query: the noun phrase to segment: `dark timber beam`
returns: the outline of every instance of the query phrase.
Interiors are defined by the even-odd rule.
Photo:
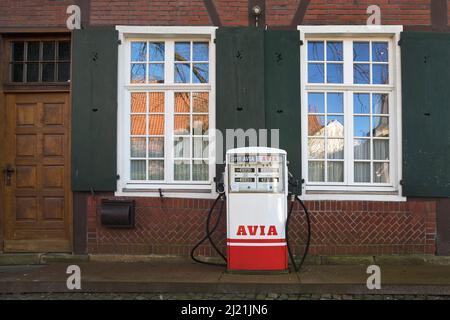
[[[220,27],[222,25],[217,10],[213,1],[214,0],[203,0],[204,4],[206,8],[211,21],[214,26],[218,26]]]
[[[81,24],[82,28],[88,27],[90,24],[91,5],[91,1],[89,0],[76,0],[75,3],[75,5],[79,6],[81,11]]]
[[[431,0],[431,22],[432,30],[435,31],[449,31],[448,24],[448,7],[447,0]]]
[[[294,30],[297,26],[302,24],[308,7],[310,3],[310,0],[301,0],[296,11],[292,21],[291,24],[291,28],[294,28]]]

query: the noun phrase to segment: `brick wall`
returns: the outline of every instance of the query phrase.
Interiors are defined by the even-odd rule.
[[[45,26],[56,27],[64,27],[66,24],[67,15],[66,10],[68,6],[75,2],[72,0],[0,0],[0,27],[41,27]]]
[[[91,24],[96,25],[208,25],[212,24],[203,0],[135,0],[131,1],[117,0],[91,0],[90,12],[81,14],[89,14]],[[367,17],[366,10],[369,5],[375,4],[380,6],[382,15],[382,24],[425,25],[430,25],[430,0],[311,0],[304,19],[303,24],[365,24]],[[65,27],[66,16],[66,6],[80,2],[75,0],[1,0],[0,5],[0,27],[51,26]],[[248,1],[240,0],[212,0],[223,25],[227,26],[248,25]],[[266,0],[266,23],[270,26],[290,25],[300,0]]]
[[[425,201],[411,199],[405,203],[396,203],[331,201],[309,202],[313,227],[311,254],[369,254],[434,253],[436,234],[436,204],[433,200]],[[165,199],[163,204],[156,198],[137,198],[136,228],[132,230],[112,230],[101,227],[98,214],[98,205],[102,196],[88,199],[88,249],[90,253],[105,253],[168,254],[187,255],[191,248],[204,233],[204,223],[211,200]],[[91,0],[90,10],[81,13],[88,14],[92,25],[212,25],[211,20],[202,0]],[[381,6],[382,24],[399,24],[419,26],[430,25],[430,0],[311,0],[302,24],[365,24],[367,17],[366,10],[368,5],[375,4]],[[75,0],[0,0],[0,27],[65,27],[67,6],[80,2]],[[246,26],[248,22],[248,1],[238,0],[213,0],[223,26]],[[270,26],[290,25],[300,0],[266,0],[266,23]],[[292,243],[304,243],[305,225],[299,213],[292,220]],[[225,229],[223,221],[217,237],[223,248]],[[199,254],[212,255],[211,247],[205,246],[199,249]],[[300,254],[302,246],[296,245],[293,250]],[[450,3],[448,13],[450,19]]]
[[[357,254],[434,254],[436,235],[436,202],[431,200],[410,200],[406,202],[330,201],[311,201],[306,203],[311,215],[312,235],[310,253],[314,255]],[[110,229],[100,226],[99,207],[101,199],[108,196],[89,197],[88,206],[88,253],[141,254],[170,254],[187,256],[195,243],[204,236],[207,211],[213,201],[207,200],[181,199],[164,199],[163,205],[159,198],[136,198],[136,228],[131,230]],[[302,213],[296,205],[290,228],[290,237],[295,254],[302,254],[306,235],[306,225]],[[225,214],[224,212],[220,226],[214,238],[223,249],[225,243]],[[197,254],[210,256],[215,255],[209,245],[201,246]]]

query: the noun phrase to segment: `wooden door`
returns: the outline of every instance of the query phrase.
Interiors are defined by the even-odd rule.
[[[69,93],[27,93],[23,94],[7,94],[6,99],[6,135],[4,139],[3,167],[4,213],[5,228],[4,233],[4,252],[71,252],[71,202],[70,179],[70,114]]]

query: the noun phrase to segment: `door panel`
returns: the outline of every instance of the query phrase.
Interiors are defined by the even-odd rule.
[[[4,176],[5,204],[5,231],[4,252],[71,252],[71,204],[70,181],[70,114],[69,95],[64,93],[41,94],[15,94],[7,95],[6,108],[7,131],[5,139],[6,144],[5,163],[10,172],[3,171]]]

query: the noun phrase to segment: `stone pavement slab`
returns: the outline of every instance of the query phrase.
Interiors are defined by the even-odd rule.
[[[62,292],[71,292],[66,285],[67,276],[66,272],[68,265],[75,264],[81,268],[81,292],[108,292],[179,293],[183,292],[194,293],[253,293],[302,294],[332,293],[339,294],[429,294],[450,295],[450,265],[381,265],[381,290],[368,290],[366,286],[367,274],[365,265],[310,265],[303,267],[299,273],[272,274],[241,274],[227,273],[224,267],[210,266],[195,263],[189,260],[166,260],[160,259],[155,261],[141,262],[53,262],[46,265],[14,266],[0,266],[0,293],[15,293],[28,292],[33,293]]]

